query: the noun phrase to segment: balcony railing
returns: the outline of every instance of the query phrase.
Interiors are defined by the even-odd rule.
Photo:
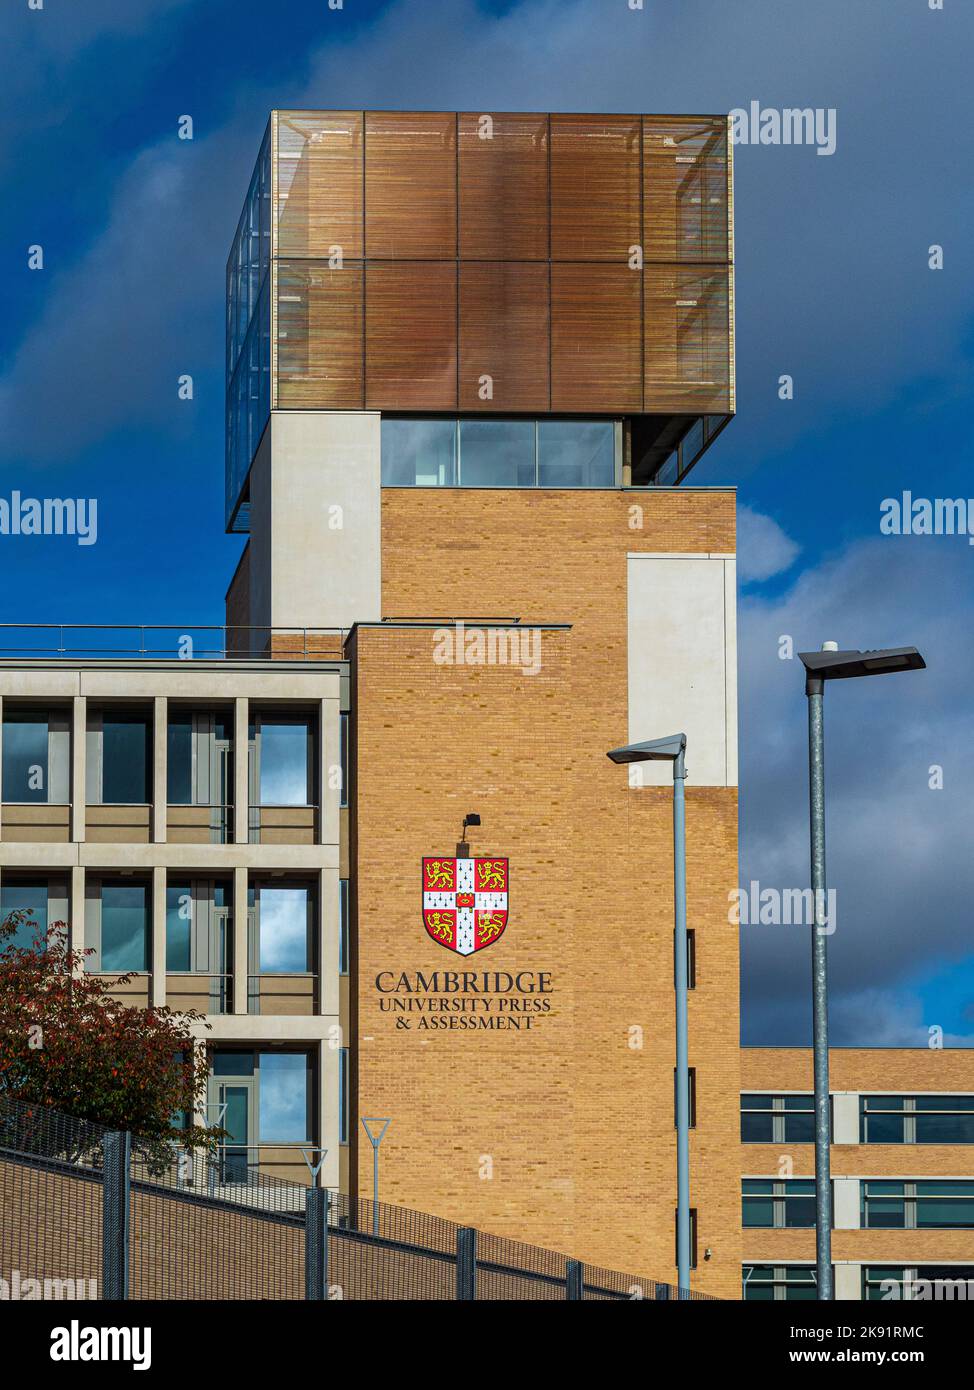
[[[197,660],[340,659],[347,628],[323,628],[196,625],[191,626],[134,624],[37,624],[0,623],[0,660],[83,660],[87,658],[103,660],[131,659],[192,661]]]

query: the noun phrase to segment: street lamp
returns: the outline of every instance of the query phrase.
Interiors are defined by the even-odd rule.
[[[681,1298],[689,1295],[690,1283],[689,1084],[687,993],[687,960],[685,812],[684,792],[686,735],[681,733],[665,738],[626,746],[611,751],[606,755],[616,764],[626,764],[647,761],[671,761],[673,769],[674,898],[675,916],[676,1073],[677,1171],[677,1249],[678,1283]]]
[[[816,1227],[816,1277],[819,1301],[833,1299],[831,1252],[832,1205],[830,1179],[829,1084],[826,902],[823,697],[825,680],[846,679],[925,668],[925,662],[916,648],[840,651],[835,642],[825,642],[820,652],[798,653],[806,671],[806,695],[808,699],[811,882],[814,905],[812,937],[813,1033],[815,1133]]]

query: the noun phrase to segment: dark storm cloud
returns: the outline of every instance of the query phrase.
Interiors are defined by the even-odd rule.
[[[739,402],[765,450],[815,423],[823,410],[880,403],[910,373],[954,370],[973,274],[966,230],[973,199],[969,181],[958,179],[956,133],[966,128],[967,59],[974,23],[970,6],[934,14],[916,0],[822,0],[813,7],[779,2],[653,4],[634,12],[621,0],[522,4],[497,17],[468,2],[391,5],[372,26],[352,35],[337,11],[323,15],[321,48],[295,58],[297,82],[287,93],[239,87],[235,116],[220,130],[182,144],[173,137],[121,168],[102,234],[67,270],[52,273],[46,307],[28,328],[0,386],[0,404],[8,450],[29,462],[86,445],[133,418],[157,428],[174,418],[168,375],[218,358],[224,259],[266,114],[270,105],[725,111],[757,99],[765,105],[836,107],[839,148],[827,159],[808,148],[739,147],[737,157]],[[791,410],[764,416],[751,380],[792,372],[800,384]],[[947,242],[949,291],[926,268],[926,246]],[[180,5],[144,0],[138,14],[147,21],[178,21]],[[116,7],[90,7],[84,37],[92,39]],[[49,84],[44,65],[22,55],[40,90]],[[76,92],[79,119],[88,92]],[[255,9],[270,24],[274,11]]]
[[[944,1021],[920,1016],[908,982],[935,962],[958,962],[973,952],[974,876],[969,809],[974,763],[974,655],[969,616],[974,590],[974,549],[957,537],[875,538],[805,573],[785,594],[773,601],[742,599],[740,637],[742,884],[756,878],[764,887],[804,887],[808,881],[807,733],[803,673],[798,659],[780,660],[782,638],[792,638],[795,650],[817,649],[825,639],[846,647],[920,645],[928,670],[831,684],[826,691],[828,878],[837,893],[837,931],[829,938],[836,1042],[918,1041],[917,1028]],[[742,930],[748,1041],[808,1041],[809,941],[804,927],[758,926]],[[930,789],[931,768],[943,768],[943,790]]]

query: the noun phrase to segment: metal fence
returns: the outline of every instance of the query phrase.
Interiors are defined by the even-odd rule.
[[[184,1300],[535,1300],[590,1299],[623,1301],[674,1299],[681,1294],[671,1285],[586,1264],[549,1250],[481,1232],[429,1214],[329,1192],[248,1171],[245,1180],[218,1159],[178,1151],[163,1159],[128,1136],[50,1109],[0,1098],[0,1294],[5,1280],[7,1297]],[[683,1299],[708,1296],[683,1292]]]

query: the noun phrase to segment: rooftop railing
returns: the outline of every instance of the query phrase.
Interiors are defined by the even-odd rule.
[[[208,625],[101,624],[37,624],[1,623],[0,628],[0,659],[13,660],[145,659],[150,660],[265,660],[274,657],[298,660],[340,656],[347,629],[327,628]]]

